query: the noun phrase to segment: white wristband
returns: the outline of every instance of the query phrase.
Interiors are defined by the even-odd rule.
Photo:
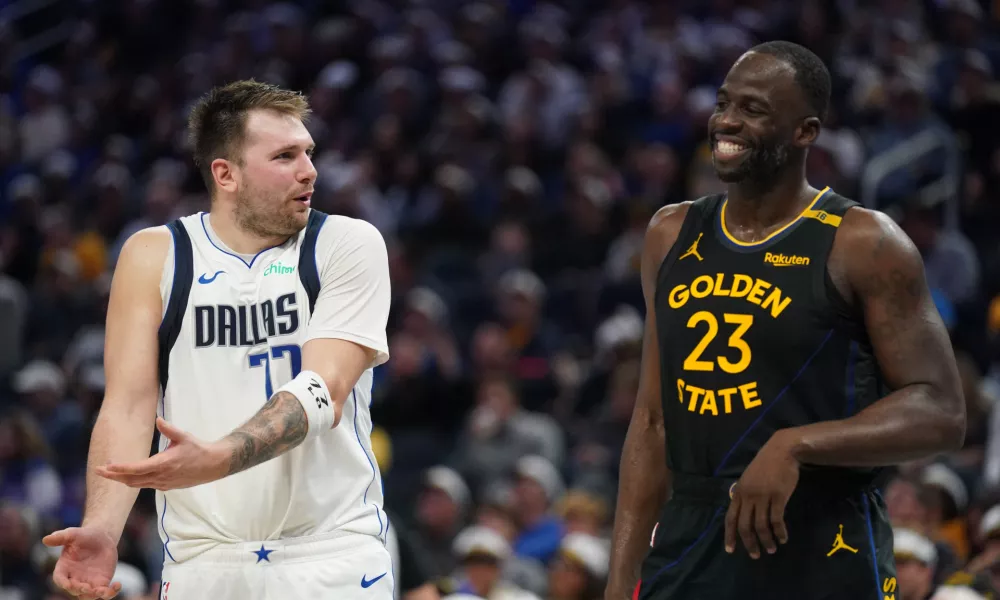
[[[277,392],[288,392],[297,398],[304,409],[307,417],[308,429],[306,440],[313,438],[333,428],[335,424],[335,407],[322,377],[313,371],[302,371],[298,376],[280,388]]]

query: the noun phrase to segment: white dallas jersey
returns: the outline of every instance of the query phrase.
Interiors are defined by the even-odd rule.
[[[341,338],[377,351],[372,368],[388,360],[386,326],[391,299],[386,246],[377,229],[363,221],[312,211],[306,228],[284,244],[247,257],[230,251],[212,231],[208,214],[191,215],[169,225],[173,240],[161,281],[164,315],[160,331],[161,416],[176,426],[206,441],[220,439],[254,415],[278,388],[301,371],[301,347],[312,338]],[[370,535],[383,541],[387,528],[380,474],[370,444],[372,423],[369,409],[373,376],[371,367],[364,372],[345,404],[339,426],[280,456],[238,474],[192,488],[155,493],[166,560],[180,563],[218,544],[281,539],[343,531]],[[161,451],[168,440],[161,437]]]

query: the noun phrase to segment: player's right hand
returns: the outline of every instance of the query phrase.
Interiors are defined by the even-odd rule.
[[[57,531],[43,538],[41,542],[50,547],[62,547],[62,551],[53,573],[53,580],[56,585],[73,596],[85,600],[108,600],[115,597],[121,589],[121,583],[111,581],[118,563],[117,543],[109,533],[89,527],[74,528]]]

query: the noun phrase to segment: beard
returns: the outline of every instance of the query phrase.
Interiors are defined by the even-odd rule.
[[[720,169],[718,164],[715,165],[717,175],[722,182],[729,183],[740,183],[745,181],[764,182],[773,180],[789,161],[789,145],[777,139],[768,139],[752,147],[748,155],[739,163],[730,169],[724,168]]]
[[[300,213],[294,209],[295,207],[285,202],[278,202],[264,193],[252,186],[248,186],[237,196],[234,215],[236,223],[241,229],[258,237],[265,238],[288,237],[296,234],[304,228],[307,222],[308,212]]]

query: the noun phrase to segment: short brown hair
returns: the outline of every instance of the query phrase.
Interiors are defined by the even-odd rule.
[[[214,187],[214,178],[211,171],[211,163],[219,157],[239,163],[242,159],[242,146],[245,140],[247,114],[254,109],[267,109],[295,116],[304,121],[311,111],[306,98],[300,93],[250,79],[238,81],[214,88],[199,100],[192,110],[188,120],[188,128],[194,161],[210,192]]]

